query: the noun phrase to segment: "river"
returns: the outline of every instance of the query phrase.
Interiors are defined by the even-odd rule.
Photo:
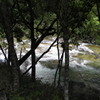
[[[99,87],[98,85],[100,81],[99,80],[100,75],[99,74],[100,72],[99,58],[95,58],[96,56],[97,55],[99,56],[99,52],[98,55],[97,52],[93,51],[93,49],[89,48],[95,46],[92,44],[85,43],[80,43],[78,47],[72,44],[70,44],[69,48],[70,48],[69,52],[70,60],[69,65],[70,63],[70,70],[69,74],[70,80],[85,82],[91,83],[93,86],[93,83],[96,87],[94,88],[98,88]],[[53,83],[54,79],[55,72],[57,67],[57,60],[58,58],[57,53],[58,55],[57,49],[56,42],[52,47],[49,52],[42,57],[36,65],[36,78],[41,80],[43,82]],[[55,37],[51,38],[48,38],[44,40],[43,41],[36,50],[36,57],[38,58],[43,52],[47,50],[50,45],[55,39]],[[21,46],[23,46],[23,50],[22,48],[23,53],[21,55],[23,56],[26,52],[30,50],[30,42],[31,41],[27,40],[22,41],[24,42],[16,43],[15,48],[19,58],[20,53],[19,51],[21,50]],[[20,68],[24,73],[31,65],[31,59],[30,56]],[[4,57],[2,53],[2,51],[0,51],[0,57],[1,61],[4,61]],[[62,53],[62,49],[60,46],[60,54]],[[63,76],[63,70],[62,72],[62,78]],[[29,72],[30,75],[31,71],[31,69]],[[98,47],[99,51],[100,49],[98,45]],[[60,41],[62,41],[61,39]],[[7,53],[7,50],[6,51]]]

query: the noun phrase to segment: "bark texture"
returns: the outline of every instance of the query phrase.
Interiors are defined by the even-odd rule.
[[[36,42],[34,34],[34,10],[32,9],[31,0],[28,0],[28,4],[30,13],[30,24],[31,38],[31,59],[32,67],[32,71],[31,78],[32,82],[35,82],[36,78],[36,74],[35,61],[35,46]]]
[[[68,4],[68,0],[63,0],[62,3],[62,12],[60,20],[63,32],[64,45],[65,55],[65,79],[64,77],[65,81],[64,79],[64,84],[65,98],[63,99],[68,100],[69,100],[69,46],[68,39],[69,41],[68,27],[68,19],[67,14]]]
[[[12,66],[8,66],[12,68],[11,71],[12,69],[12,74],[11,72],[13,79],[13,88],[15,93],[19,88],[19,74],[20,72],[18,62],[17,56],[15,51],[14,46],[13,35],[12,28],[11,15],[12,17],[10,9],[8,9],[9,7],[8,8],[8,4],[7,0],[2,0],[2,3],[1,8],[3,9],[1,9],[3,21],[2,26],[3,24],[4,31],[5,31],[8,44],[8,52],[10,64]]]

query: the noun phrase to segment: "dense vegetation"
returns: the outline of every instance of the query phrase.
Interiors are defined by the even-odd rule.
[[[69,67],[69,40],[71,41],[70,42],[78,45],[78,42],[81,41],[93,43],[100,44],[100,40],[99,42],[100,36],[100,28],[99,30],[100,24],[100,7],[99,9],[100,1],[98,0],[67,0],[50,0],[43,0],[39,1],[35,0],[0,0],[0,15],[1,13],[0,20],[0,41],[1,39],[0,46],[2,52],[5,56],[6,60],[6,64],[1,65],[3,64],[1,62],[0,69],[2,69],[0,73],[0,77],[2,81],[0,83],[0,89],[1,93],[0,98],[1,99],[5,98],[5,100],[41,100],[68,100],[69,98],[69,73],[68,75]],[[59,46],[59,38],[63,38],[63,42],[62,44],[63,50],[65,53],[65,57],[64,78],[64,85],[65,86],[61,87],[60,80],[60,74],[59,75],[59,79],[58,84],[56,84],[52,86],[47,84],[45,85],[36,79],[36,75],[35,73],[36,71],[35,66],[38,61],[43,57],[43,55],[49,51],[45,52],[36,60],[36,55],[35,51],[39,45],[47,36],[52,36],[54,35],[58,38],[53,42],[57,42]],[[14,47],[17,44],[14,44],[14,38],[16,38],[18,42],[23,41],[23,38],[27,38],[31,40],[31,44],[30,51],[27,52],[23,57],[19,59],[17,58],[17,54]],[[20,70],[20,66],[31,54],[31,67],[25,72],[23,78],[22,75],[23,74]],[[60,73],[62,64],[62,56],[60,57],[58,52],[58,65],[59,73]],[[8,55],[6,56],[3,49],[3,48],[7,46],[8,46]],[[30,78],[27,73],[31,68],[32,69],[31,76]],[[7,43],[3,40],[7,39]],[[75,99],[75,95],[72,99],[73,100]],[[53,45],[52,43],[50,47]],[[64,54],[62,51],[62,55]]]

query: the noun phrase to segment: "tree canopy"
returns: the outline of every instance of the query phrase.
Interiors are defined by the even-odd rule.
[[[32,66],[24,73],[27,73],[31,68],[32,70],[31,77],[31,81],[35,83],[36,79],[36,71],[35,66],[38,61],[42,58],[45,53],[47,53],[52,46],[53,44],[49,47],[47,51],[45,52],[36,60],[36,53],[35,51],[41,42],[48,36],[54,35],[58,38],[54,41],[54,44],[57,39],[61,37],[63,37],[63,47],[65,54],[65,82],[65,91],[68,90],[68,81],[69,75],[68,76],[69,66],[69,40],[73,43],[77,43],[77,45],[79,41],[84,42],[88,42],[93,43],[100,44],[100,28],[99,30],[100,24],[100,1],[98,0],[67,0],[43,0],[39,1],[35,0],[27,0],[23,1],[19,0],[0,0],[0,14],[1,12],[0,21],[0,39],[4,40],[5,38],[7,41],[8,49],[8,53],[7,62],[10,71],[9,72],[11,75],[12,85],[14,93],[18,92],[20,85],[21,77],[20,66],[31,54],[31,62]],[[23,37],[30,39],[31,43],[31,45],[30,49],[22,58],[18,59],[16,51],[14,47],[16,45],[14,42],[14,38],[16,38],[18,43],[19,42],[23,41]],[[4,47],[3,42],[4,42],[3,40],[1,44],[0,42],[0,46]],[[68,91],[67,92],[67,100],[68,100]]]

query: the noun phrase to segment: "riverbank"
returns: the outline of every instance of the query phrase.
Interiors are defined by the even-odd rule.
[[[100,91],[96,89],[91,88],[89,85],[87,87],[83,82],[79,82],[71,81],[69,83],[69,100],[100,100]]]
[[[18,91],[15,93],[17,94],[13,93],[13,87],[12,83],[13,84],[11,80],[11,77],[8,66],[4,63],[0,63],[0,100],[64,100],[64,94],[63,87],[56,87],[53,85],[49,83],[44,83],[40,81],[42,80],[36,80],[36,82],[35,83],[31,82],[31,79],[29,74],[23,75],[25,76],[20,77],[20,87]]]
[[[90,100],[92,100],[90,97],[94,96],[94,98],[96,97],[94,95],[96,95],[96,93],[93,92],[94,94],[89,95],[87,96],[87,93],[90,93],[90,92],[85,92],[89,90],[93,91],[95,89],[96,91],[100,91],[98,89],[100,89],[98,80],[99,81],[99,78],[100,78],[100,61],[99,55],[100,54],[100,47],[99,46],[96,46],[94,44],[88,44],[88,43],[81,43],[77,46],[73,44],[70,44],[69,47],[71,49],[69,50],[69,55],[71,56],[69,57],[69,65],[70,65],[70,68],[69,68],[69,77],[73,82],[71,83],[72,87],[75,86],[75,89],[74,90],[69,88],[70,91],[76,91],[71,94],[70,98],[74,98],[72,100],[79,100],[79,99],[75,99],[75,94],[76,96],[78,98],[79,96],[80,100],[83,100],[81,97],[85,98],[85,97],[88,97],[87,99],[84,99],[84,100],[89,100],[88,98],[90,98]],[[55,72],[56,72],[57,64],[58,64],[58,52],[57,52],[57,47],[56,47],[56,44],[55,44],[51,47],[50,51],[39,60],[39,62],[36,64],[36,78],[42,81],[41,83],[46,85],[46,83],[52,84],[54,80]],[[22,48],[22,53],[21,53],[21,56],[22,56],[30,50],[30,41],[29,40],[25,40],[22,42],[21,43],[16,43],[15,49],[16,48],[16,51],[18,55],[18,59],[20,57],[20,50]],[[54,41],[54,38],[46,39],[39,45],[39,47],[36,49],[36,57],[39,58],[39,56],[41,56],[42,53],[45,52],[48,49],[52,42]],[[31,65],[31,57],[30,57],[23,63],[23,65],[20,66],[21,70],[24,73]],[[82,83],[82,84],[86,85],[87,82],[91,86],[91,89],[86,87],[86,90],[84,91],[85,86],[82,86],[81,89],[79,89],[79,93],[78,94],[76,90],[78,90],[77,88],[80,88],[81,85],[79,85],[79,83]],[[65,80],[63,79],[63,68],[61,73],[61,81],[63,82]],[[62,51],[62,49],[60,44],[60,48],[59,48],[59,51],[61,56]],[[31,74],[31,69],[28,74],[30,75]],[[0,55],[0,57],[2,57],[2,55]],[[93,90],[91,90],[92,88]],[[97,98],[98,96],[96,96]],[[47,91],[47,90],[44,90]],[[81,94],[80,91],[81,91]],[[95,99],[92,99],[95,100]],[[80,96],[81,95],[81,97]]]

